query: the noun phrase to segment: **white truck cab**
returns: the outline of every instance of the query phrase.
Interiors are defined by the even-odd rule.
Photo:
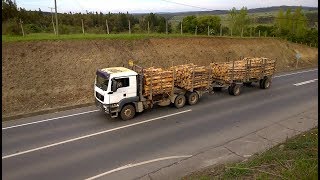
[[[112,67],[110,68],[106,68],[99,70],[97,70],[94,88],[95,94],[94,93],[95,98],[96,106],[106,113],[110,114],[112,118],[113,117],[117,117],[119,112],[123,109],[123,106],[129,105],[126,112],[122,112],[131,119],[131,115],[135,116],[134,115],[135,111],[135,104],[139,99],[138,95],[137,78],[138,74],[134,71],[123,67]],[[126,119],[125,116],[121,118]]]

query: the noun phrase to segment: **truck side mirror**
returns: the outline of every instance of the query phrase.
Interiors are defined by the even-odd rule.
[[[114,92],[118,91],[117,90],[117,81],[113,79],[112,80],[111,91]]]

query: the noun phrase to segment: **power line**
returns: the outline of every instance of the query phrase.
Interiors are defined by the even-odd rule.
[[[171,1],[165,0],[160,0],[162,1],[170,3],[184,6],[196,8],[201,9],[212,11],[215,11],[213,9],[205,8],[197,6],[185,4]]]

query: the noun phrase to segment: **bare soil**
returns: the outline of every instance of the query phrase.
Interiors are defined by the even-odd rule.
[[[192,62],[201,65],[206,65],[211,62],[224,61],[228,58],[233,59],[238,59],[242,56],[251,56],[272,58],[277,59],[277,72],[288,71],[295,68],[295,56],[298,51],[302,57],[299,63],[299,68],[317,67],[318,58],[318,49],[304,45],[287,42],[283,40],[268,38],[245,39],[233,38],[210,38],[201,37],[197,38],[156,38],[137,40],[79,40],[57,41],[11,42],[2,44],[2,118],[11,116],[56,108],[81,104],[90,103],[94,101],[93,90],[93,85],[96,69],[112,66],[127,66],[128,60],[132,60],[136,63],[146,67],[152,66],[167,67],[173,64],[182,64]]]

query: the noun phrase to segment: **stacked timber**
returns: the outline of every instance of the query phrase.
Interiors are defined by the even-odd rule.
[[[171,68],[175,73],[175,79],[174,77],[175,82],[175,86],[191,91],[196,88],[197,89],[205,88],[208,87],[210,81],[209,80],[210,76],[209,75],[209,69],[204,66],[200,66],[196,65],[192,64],[188,64],[175,66]]]
[[[144,88],[143,95],[146,96],[150,96],[152,93],[152,96],[168,93],[166,94],[170,94],[173,89],[173,71],[169,70],[164,70],[161,68],[150,67],[143,70],[144,80]]]
[[[212,78],[217,80],[230,81],[232,80],[237,81],[242,81],[246,79],[256,78],[258,79],[262,77],[262,76],[266,76],[273,75],[275,68],[275,61],[267,58],[260,57],[258,58],[247,57],[243,59],[235,61],[215,63],[210,63],[210,67],[212,71]]]

